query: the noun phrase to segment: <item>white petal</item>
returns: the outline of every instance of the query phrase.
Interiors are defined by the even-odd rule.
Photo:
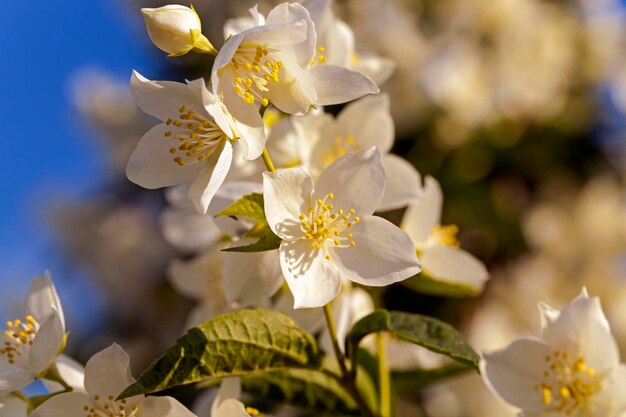
[[[138,405],[139,411],[136,417],[195,417],[194,414],[174,398],[167,396],[148,396]]]
[[[626,365],[620,364],[612,370],[608,376],[604,380],[602,390],[591,398],[591,407],[593,416],[603,416],[612,417],[623,416],[623,413],[626,409],[626,398],[623,394],[626,387]]]
[[[219,251],[223,247],[218,244],[208,249],[199,256],[190,260],[186,261],[175,259],[172,261],[168,269],[168,274],[171,283],[177,291],[191,298],[201,300],[201,299],[210,298],[213,293],[221,291],[222,272],[224,252]]]
[[[279,248],[281,268],[290,289],[294,297],[294,308],[306,308],[321,307],[327,304],[338,294],[341,285],[341,278],[334,261],[325,259],[325,254],[318,250],[310,248],[310,243],[306,240],[302,239],[290,242],[284,240]]]
[[[211,409],[211,416],[214,416],[215,411],[222,405],[225,401],[234,399],[237,400],[241,397],[241,382],[239,377],[225,377],[222,381],[218,392],[213,402]]]
[[[186,84],[182,83],[166,81],[152,81],[144,77],[136,71],[133,71],[130,84],[130,89],[139,106],[144,112],[156,117],[165,122],[169,118],[177,118],[179,114],[179,109],[183,104],[188,106],[197,105],[198,101]]]
[[[219,239],[222,233],[221,229],[217,226],[212,216],[199,214],[195,209],[181,208],[167,208],[163,213],[161,220],[161,224],[163,235],[168,243],[185,252],[197,252],[207,248]]]
[[[325,64],[338,65],[344,67],[349,67],[351,62],[354,58],[355,46],[354,31],[345,23],[335,18],[329,26],[326,34],[324,34],[324,38],[318,37],[318,44],[326,48],[322,54],[326,57]]]
[[[262,26],[249,29],[241,34],[245,36],[243,42],[277,47],[281,50],[289,50],[288,46],[293,45],[298,45],[307,40],[308,32],[307,22],[303,19],[286,23],[273,24],[267,23]]]
[[[274,173],[263,173],[264,204],[265,212],[269,226],[280,238],[287,238],[302,235],[299,225],[300,221],[298,217],[310,207],[310,200],[313,186],[310,176],[300,168],[279,170]]]
[[[55,308],[64,329],[65,327],[65,322],[63,310],[59,297],[48,270],[43,276],[36,276],[31,283],[30,289],[25,302],[26,315],[32,315],[40,324],[47,319],[51,312],[51,307]]]
[[[339,114],[336,121],[337,125],[338,133],[344,136],[353,135],[355,138],[355,143],[364,148],[373,146],[377,146],[381,153],[387,153],[390,149],[393,143],[395,131],[393,120],[390,113],[389,97],[385,92],[377,95],[367,96],[353,102],[346,106]]]
[[[224,267],[223,286],[227,300],[231,303],[236,302],[242,306],[256,306],[268,299],[279,289],[283,282],[283,278],[279,262],[278,251],[267,251],[251,253],[225,252],[224,257]],[[253,243],[255,239],[245,238],[235,242],[236,247]]]
[[[204,168],[197,176],[189,188],[188,195],[194,204],[197,211],[202,214],[206,214],[210,203],[215,194],[224,181],[229,171],[232,162],[233,150],[231,143],[227,140],[221,147],[216,149],[212,155],[208,159]]]
[[[250,417],[250,414],[246,412],[244,404],[239,401],[232,399],[223,402],[211,415],[211,417]]]
[[[317,41],[317,37],[315,29],[315,25],[312,21],[308,10],[301,5],[296,3],[281,3],[272,9],[268,15],[266,24],[282,24],[296,22],[303,22],[305,26],[305,34],[306,38],[301,42],[289,46],[284,45],[280,48],[282,52],[289,54],[300,67],[307,67],[313,58]]]
[[[543,341],[532,338],[522,338],[512,343],[504,349],[483,354],[484,359],[480,362],[481,374],[484,381],[493,393],[507,402],[526,411],[539,411],[545,409],[541,393],[535,389],[536,384],[541,383],[545,378],[543,374],[545,366],[545,358],[553,353],[548,345]]]
[[[410,162],[400,157],[392,154],[387,154],[382,157],[385,172],[386,182],[384,194],[378,208],[379,211],[385,211],[400,208],[419,201],[421,197],[421,178],[419,173]]]
[[[22,400],[12,395],[9,395],[4,397],[0,398],[0,417],[26,417],[28,413],[27,412],[28,404]]]
[[[170,137],[165,137],[164,132],[171,130],[169,125],[161,124],[149,130],[140,140],[136,148],[133,152],[126,169],[126,173],[129,180],[145,188],[153,189],[180,184],[193,178],[204,168],[205,164],[200,163],[188,164],[181,166],[174,161],[172,154],[168,151],[174,146],[174,140]]]
[[[396,64],[393,60],[387,58],[375,56],[360,55],[357,63],[351,67],[354,69],[366,75],[379,85],[380,85],[389,79],[395,70]]]
[[[317,102],[317,95],[314,84],[308,76],[308,73],[295,63],[291,57],[281,53],[278,57],[283,64],[283,68],[280,73],[278,82],[269,84],[269,90],[265,93],[268,99],[280,110],[288,114],[305,113]]]
[[[329,105],[345,103],[368,94],[375,94],[379,92],[378,86],[368,77],[361,73],[340,66],[325,64],[312,66],[308,71],[317,92],[317,105]]]
[[[0,361],[0,394],[6,394],[12,391],[15,391],[20,389],[27,385],[34,380],[34,374],[29,370],[24,369],[11,365],[3,357]]]
[[[555,321],[559,317],[561,312],[559,310],[555,309],[544,302],[539,302],[538,307],[540,312],[542,333],[546,327],[551,323]]]
[[[209,207],[208,211],[209,215],[213,217],[238,199],[245,195],[253,193],[262,193],[263,189],[262,184],[253,182],[229,182],[222,185],[215,195]],[[221,216],[214,219],[215,223],[223,233],[232,236],[240,236],[254,226],[254,223],[242,217],[236,220],[226,216]]]
[[[56,359],[55,364],[58,372],[66,383],[76,391],[80,392],[84,392],[84,367],[79,363],[70,357],[64,354],[62,354]],[[59,392],[64,390],[64,387],[60,384],[56,382],[43,379],[43,383],[50,392]]]
[[[293,295],[288,291],[282,291],[279,295],[277,300],[274,305],[273,309],[276,311],[282,312],[292,317],[301,328],[312,334],[318,333],[320,331],[325,327],[324,317],[321,309],[312,308],[310,309],[293,309],[294,301]]]
[[[459,248],[441,245],[437,245],[427,248],[421,253],[419,258],[422,263],[424,271],[432,278],[439,281],[462,284],[470,287],[478,292],[482,291],[485,282],[488,278],[488,273],[484,264],[467,252]]]
[[[129,356],[118,344],[113,345],[95,354],[87,363],[85,369],[85,390],[91,395],[98,395],[104,399],[111,395],[116,398],[121,392],[135,381],[131,374],[130,369]]]
[[[60,318],[55,309],[53,309],[51,314],[38,330],[34,338],[29,354],[29,362],[31,370],[36,376],[46,370],[59,355],[65,334],[65,330]]]
[[[346,212],[350,209],[354,209],[357,217],[372,214],[377,208],[384,193],[385,175],[380,152],[375,147],[352,153],[338,159],[324,170],[315,184],[313,195],[313,201],[317,199],[323,199],[330,193],[335,194],[332,203],[336,209],[342,209]]]
[[[355,247],[341,248],[335,248],[334,253],[338,259],[337,262],[340,266],[342,277],[357,283],[370,286],[385,286],[406,279],[419,273],[421,269],[412,243],[408,235],[390,222],[382,218],[373,216],[364,216],[359,223],[355,223],[351,230]]]
[[[542,333],[546,341],[555,348],[568,351],[572,355],[584,357],[587,366],[593,368],[598,372],[619,364],[619,353],[616,342],[610,331],[607,321],[600,304],[600,300],[596,297],[586,298],[579,298],[573,301],[564,309],[556,320],[546,325]]]
[[[84,406],[91,406],[92,402],[87,394],[75,392],[71,392],[69,393],[65,393],[54,396],[35,409],[30,415],[30,417],[81,417],[85,415]]]
[[[407,232],[417,247],[427,239],[433,229],[440,225],[443,200],[443,195],[439,183],[433,178],[428,175],[425,179],[425,185],[421,200],[415,204],[408,207],[405,213],[400,227]]]

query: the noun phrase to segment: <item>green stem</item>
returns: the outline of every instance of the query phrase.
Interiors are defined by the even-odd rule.
[[[268,171],[273,172],[277,171],[276,170],[272,161],[267,150],[267,148],[264,148],[262,155],[262,158],[268,170]]]
[[[391,417],[391,398],[390,375],[388,363],[387,348],[387,336],[383,331],[376,334],[377,340],[378,366],[379,382],[380,404],[380,413],[381,417]]]
[[[68,392],[73,390],[71,386],[70,387],[60,374],[57,368],[55,363],[53,363],[41,378],[56,382],[63,386],[64,390]]]
[[[323,308],[324,313],[334,350],[341,372],[343,382],[346,384],[346,388],[351,394],[354,399],[363,412],[368,417],[377,417],[369,407],[367,403],[358,389],[355,382],[354,375],[348,371],[345,361],[345,357],[340,348],[335,325],[330,307],[327,303]]]

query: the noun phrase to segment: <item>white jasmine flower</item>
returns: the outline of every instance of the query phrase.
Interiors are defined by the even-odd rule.
[[[122,400],[116,401],[118,395],[135,381],[131,374],[128,354],[118,345],[114,345],[94,355],[87,363],[85,369],[85,393],[79,392],[62,393],[55,396],[45,402],[32,412],[31,417],[83,417],[88,416],[135,417],[145,416],[156,417],[191,417],[195,416],[174,398],[165,396],[155,396],[145,397],[141,395]]]
[[[141,9],[149,36],[153,43],[160,49],[168,53],[172,56],[182,55],[193,49],[200,52],[211,53],[217,52],[206,37],[201,32],[201,22],[199,17],[193,8],[180,5],[167,5],[159,8],[143,8]]]
[[[199,212],[206,213],[209,204],[216,191],[223,182],[230,168],[233,155],[233,147],[232,142],[236,140],[241,145],[244,156],[248,159],[254,159],[261,155],[264,146],[263,129],[252,135],[237,136],[237,123],[231,118],[218,98],[208,91],[203,80],[199,79],[185,84],[173,82],[159,82],[146,79],[134,71],[131,80],[131,91],[143,111],[156,117],[165,122],[154,127],[143,136],[132,155],[127,167],[127,175],[130,180],[146,188],[157,188],[179,184],[193,179],[187,194]]]
[[[270,228],[283,240],[279,248],[281,269],[293,294],[295,308],[320,307],[331,301],[339,292],[342,278],[364,285],[385,286],[417,274],[421,269],[409,236],[387,220],[371,215],[377,207],[383,195],[385,176],[380,154],[376,147],[345,155],[325,169],[314,184],[310,176],[300,168],[286,169],[264,174],[265,211]]]
[[[390,111],[388,94],[381,93],[375,96],[368,96],[355,101],[344,108],[336,118],[324,113],[315,114],[311,112],[303,117],[295,116],[281,121],[273,128],[269,137],[268,146],[275,163],[279,166],[288,167],[300,166],[316,179],[324,169],[338,158],[348,153],[375,146],[380,150],[386,175],[385,193],[377,210],[388,210],[402,207],[418,200],[420,196],[421,180],[418,172],[408,161],[389,153],[394,140],[394,126]]]
[[[441,226],[441,216],[443,200],[443,194],[438,182],[433,177],[426,177],[421,199],[416,203],[408,207],[404,215],[401,226],[409,235],[413,241],[422,264],[424,273],[434,280],[464,285],[472,289],[477,293],[481,292],[485,282],[489,277],[485,265],[469,253],[461,249],[456,236],[459,228],[455,225]]]
[[[566,416],[589,417],[612,417],[620,415],[626,408],[626,398],[623,394],[626,387],[626,366],[620,364],[618,348],[597,297],[589,297],[584,289],[582,293],[560,312],[540,303],[542,318],[541,338],[524,338],[516,340],[504,349],[484,354],[480,365],[482,377],[493,393],[509,403],[522,410],[521,415],[528,417],[551,417]]]
[[[0,348],[0,394],[17,390],[25,386],[34,380],[42,377],[58,356],[64,344],[65,332],[65,324],[63,311],[58,295],[48,272],[43,276],[36,276],[33,280],[25,304],[25,320],[17,319],[6,323],[6,328],[2,334],[3,344]]]
[[[84,367],[79,363],[70,357],[62,353],[56,360],[55,363],[56,370],[66,384],[71,387],[74,391],[85,392],[84,385]],[[44,378],[43,383],[49,392],[59,392],[66,389],[58,382],[45,379]]]
[[[307,10],[299,4],[282,3],[271,10],[264,23],[253,8],[253,24],[260,24],[233,35],[227,40],[216,58],[212,71],[212,87],[214,92],[219,95],[235,118],[243,124],[256,129],[264,125],[258,111],[260,106],[267,106],[270,102],[285,113],[306,113],[311,106],[343,103],[367,94],[379,92],[375,83],[365,75],[338,65],[313,65],[317,38],[314,24]]]

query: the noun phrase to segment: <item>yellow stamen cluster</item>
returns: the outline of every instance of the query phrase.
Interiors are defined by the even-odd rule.
[[[28,353],[33,343],[34,338],[39,326],[36,320],[31,316],[27,316],[24,322],[18,319],[6,322],[6,329],[2,336],[4,344],[0,349],[0,355],[4,357],[11,365],[18,365],[23,363],[27,366],[28,360]]]
[[[86,417],[137,417],[140,408],[136,405],[129,406],[126,399],[115,401],[115,396],[111,395],[106,396],[94,395],[92,398],[92,404],[85,405],[83,409],[85,412]]]
[[[185,105],[182,105],[179,110],[178,118],[174,119],[171,118],[166,121],[167,126],[172,126],[172,130],[166,130],[163,135],[177,142],[177,146],[170,148],[169,151],[172,155],[176,155],[172,160],[180,166],[184,166],[188,163],[195,163],[203,161],[212,154],[217,147],[227,139],[223,131],[219,128],[215,122],[206,118],[192,109]]]
[[[535,389],[541,397],[543,403],[549,411],[554,411],[568,415],[574,415],[579,408],[587,403],[590,397],[601,389],[601,380],[594,369],[587,366],[585,358],[581,357],[572,360],[566,352],[555,351],[553,355],[545,357],[546,369],[543,374],[545,380],[535,385]]]
[[[360,222],[360,218],[355,215],[355,209],[350,209],[346,212],[342,209],[334,211],[334,205],[326,202],[335,198],[332,192],[321,199],[316,200],[312,207],[309,208],[306,213],[299,216],[300,222],[300,230],[304,233],[304,237],[310,241],[310,247],[314,249],[325,249],[329,246],[331,247],[344,248],[356,246],[352,233],[342,234],[352,227],[354,223]],[[328,261],[331,257],[327,252],[325,257]]]
[[[322,157],[322,161],[324,168],[331,164],[339,158],[351,152],[355,152],[361,150],[361,146],[355,144],[355,139],[353,135],[346,136],[336,136],[332,144],[325,153]]]
[[[318,63],[322,64],[326,62],[326,56],[322,54],[324,53],[325,49],[324,47],[319,47],[318,46],[316,55],[312,60],[310,64],[312,66],[313,66]]]
[[[434,228],[431,232],[431,238],[440,243],[447,246],[456,247],[460,247],[460,243],[457,237],[459,231],[458,226],[454,225],[448,225],[444,226],[438,226]]]
[[[269,53],[273,50],[267,48],[267,45],[247,44],[241,44],[230,63],[230,67],[233,72],[233,87],[238,96],[240,96],[245,103],[253,105],[257,99],[264,106],[269,106],[269,100],[266,93],[270,91],[270,81],[277,83],[280,81],[280,72],[283,68],[283,64],[281,60],[276,59]]]

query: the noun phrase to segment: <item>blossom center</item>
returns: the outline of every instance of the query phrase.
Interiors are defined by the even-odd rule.
[[[173,127],[173,130],[164,131],[164,136],[170,138],[177,143],[176,145],[168,150],[174,156],[173,161],[180,166],[204,161],[207,157],[211,156],[215,149],[228,138],[215,122],[206,118],[185,105],[179,108],[179,115],[176,119],[171,118],[166,121],[166,124]]]
[[[237,95],[247,104],[254,104],[257,99],[264,106],[269,105],[269,100],[267,94],[270,90],[270,82],[277,83],[280,81],[279,73],[283,68],[283,62],[276,55],[275,51],[266,45],[252,44],[248,43],[246,44],[241,44],[230,62],[230,67],[234,75],[232,85]]]
[[[356,214],[354,209],[349,209],[347,212],[342,209],[335,210],[333,204],[326,202],[335,198],[332,192],[321,199],[316,200],[312,207],[308,208],[307,212],[300,215],[300,230],[304,233],[304,238],[308,240],[312,249],[323,249],[327,252],[325,257],[328,261],[331,257],[327,250],[332,247],[345,248],[356,246],[352,233],[349,233],[349,229],[356,223],[360,222],[360,218],[354,214]]]
[[[453,225],[438,226],[434,227],[431,232],[429,239],[432,243],[436,243],[456,248],[460,247],[460,243],[457,236],[459,230],[457,225],[451,224]]]
[[[582,405],[586,404],[589,398],[602,388],[602,381],[594,369],[587,366],[584,357],[572,358],[565,352],[555,351],[553,355],[545,357],[546,369],[543,374],[545,379],[534,387],[541,397],[542,401],[550,410],[571,415]]]
[[[6,322],[6,329],[2,335],[3,345],[0,349],[0,356],[3,356],[10,364],[24,367],[28,367],[28,354],[32,345],[36,333],[39,328],[38,322],[31,316],[27,316],[24,321],[18,319]]]
[[[94,395],[92,398],[92,403],[84,406],[83,408],[86,417],[137,417],[140,408],[135,404],[131,405],[127,404],[127,400],[125,399],[119,401],[115,401],[115,396],[113,395],[104,396],[98,395]]]
[[[360,145],[355,145],[355,139],[353,135],[346,136],[336,136],[333,142],[326,152],[322,157],[322,161],[324,168],[331,164],[339,158],[349,153],[358,151],[362,149]]]

